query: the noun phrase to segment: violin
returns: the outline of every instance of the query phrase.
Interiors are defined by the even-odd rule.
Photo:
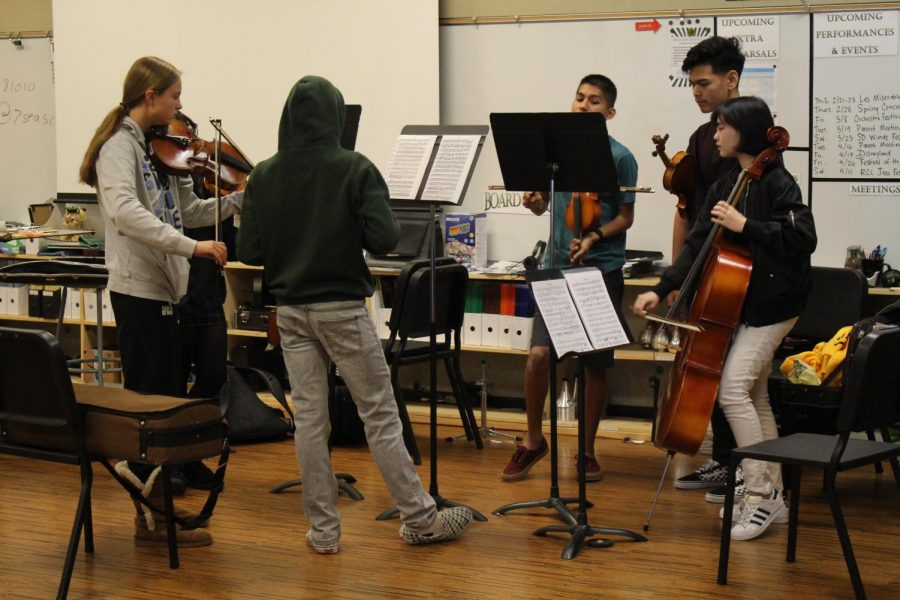
[[[168,126],[150,129],[150,158],[160,172],[171,175],[184,176],[195,174],[201,177],[212,193],[216,193],[217,171],[219,188],[227,193],[241,189],[254,167],[234,145],[224,142],[220,143],[221,159],[217,161],[216,150],[216,143],[203,140],[196,135],[196,124],[185,116],[180,114]]]
[[[565,221],[568,229],[573,232],[580,238],[585,231],[591,231],[599,228],[602,212],[602,208],[598,194],[586,192],[577,192],[572,194],[571,198],[566,211]]]
[[[687,197],[694,193],[697,166],[694,156],[683,151],[677,152],[671,160],[667,155],[665,149],[665,145],[669,137],[669,133],[664,136],[655,135],[651,138],[657,149],[651,155],[660,157],[666,168],[663,177],[663,185],[666,190],[678,197],[677,208],[680,217],[686,218]]]
[[[749,252],[745,247],[725,240],[722,236],[724,230],[720,224],[714,224],[687,276],[678,297],[664,317],[647,316],[652,319],[685,328],[681,335],[680,346],[671,370],[666,393],[657,414],[656,446],[669,451],[694,455],[703,441],[717,395],[722,370],[735,328],[739,325],[746,292],[748,288],[753,265]],[[789,134],[783,127],[775,126],[768,129],[767,139],[772,145],[761,152],[747,169],[741,172],[727,200],[730,205],[736,206],[751,180],[759,180],[768,165],[774,162],[789,143]],[[691,297],[689,324],[680,323],[675,319],[686,299]],[[692,295],[684,290],[697,290]]]

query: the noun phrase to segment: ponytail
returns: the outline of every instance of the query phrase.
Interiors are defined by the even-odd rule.
[[[97,187],[97,178],[96,165],[102,146],[114,135],[128,111],[122,102],[108,113],[96,131],[88,147],[79,171],[79,181],[93,187]]]
[[[144,102],[144,95],[147,90],[155,90],[159,92],[167,89],[177,81],[181,74],[173,65],[156,57],[141,57],[133,63],[126,76],[123,88],[123,101],[108,113],[96,131],[88,147],[79,171],[79,181],[96,188],[98,183],[96,165],[102,147],[118,130],[125,116],[129,114],[129,111]]]

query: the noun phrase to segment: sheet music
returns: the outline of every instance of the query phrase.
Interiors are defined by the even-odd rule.
[[[576,353],[590,351],[592,348],[581,322],[571,296],[565,279],[549,279],[530,283],[534,297],[547,328],[557,355],[561,357],[571,352]]]
[[[620,321],[605,284],[601,271],[595,268],[580,268],[563,271],[563,276],[591,343],[594,349],[604,349],[627,344],[629,341]]]
[[[462,200],[462,190],[476,153],[480,139],[480,135],[443,135],[422,196],[423,200],[456,204]]]
[[[389,189],[391,199],[415,200],[436,140],[437,135],[399,135],[395,141],[388,167],[385,173],[385,179]]]

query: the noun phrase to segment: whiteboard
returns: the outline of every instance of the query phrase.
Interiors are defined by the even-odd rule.
[[[406,123],[437,124],[439,113],[438,0],[392,0],[377,2],[366,0],[262,0],[253,4],[242,0],[157,0],[151,4],[124,4],[119,0],[54,0],[53,9],[57,66],[57,185],[60,192],[88,191],[76,179],[87,144],[101,120],[121,99],[123,80],[133,60],[148,54],[168,60],[183,72],[183,111],[200,125],[200,136],[210,140],[214,134],[207,118],[220,118],[226,131],[254,163],[271,156],[277,150],[277,130],[284,101],[292,85],[306,74],[326,77],[342,91],[346,102],[363,106],[356,148],[384,169],[394,140]]]
[[[892,179],[900,182],[900,83],[897,76],[900,71],[900,53],[898,49],[898,10],[814,14],[814,84],[812,109],[814,126],[813,163],[813,178],[858,180],[865,179]]]
[[[55,114],[51,42],[46,39],[23,39],[21,49],[5,41],[0,44],[0,220],[30,223],[27,208],[29,204],[43,203],[55,197],[56,184]]]
[[[688,87],[672,86],[669,29],[680,26],[678,19],[661,21],[663,26],[658,32],[636,31],[634,20],[563,22],[441,27],[441,119],[443,124],[484,124],[492,112],[568,112],[580,78],[589,73],[601,73],[611,78],[618,87],[617,114],[607,125],[611,135],[631,150],[639,165],[638,185],[656,188],[656,194],[637,194],[634,224],[628,232],[628,248],[660,251],[670,257],[675,198],[662,188],[663,163],[653,156],[652,134],[669,133],[668,154],[685,149],[691,133],[709,117],[698,110]],[[767,64],[776,69],[776,121],[791,132],[792,146],[807,147],[808,132],[809,80],[809,23],[807,15],[781,15],[779,28],[780,58]],[[488,255],[491,259],[517,260],[529,254],[537,239],[546,239],[549,219],[526,212],[495,214],[491,210],[487,219]],[[484,212],[487,197],[497,198],[498,192],[488,192],[488,186],[502,183],[493,142],[489,135],[464,202],[458,212]],[[807,151],[793,152],[787,165],[800,181],[806,195]],[[691,26],[714,28],[714,18],[689,19]],[[515,194],[507,191],[505,200],[515,203]]]

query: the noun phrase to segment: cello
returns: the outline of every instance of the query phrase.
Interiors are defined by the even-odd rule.
[[[735,328],[739,323],[745,296],[750,280],[752,261],[746,247],[724,240],[722,226],[714,223],[682,286],[682,291],[662,319],[648,314],[648,318],[684,327],[681,337],[681,346],[675,358],[664,397],[657,415],[655,446],[669,451],[670,459],[674,452],[695,455],[703,440],[717,396],[722,370]],[[736,206],[751,180],[759,180],[768,165],[774,162],[789,144],[789,134],[783,127],[773,126],[767,132],[767,140],[773,145],[760,152],[749,167],[741,172],[727,200],[731,206]],[[696,289],[689,311],[688,325],[678,322],[675,317],[690,294],[685,291]]]

